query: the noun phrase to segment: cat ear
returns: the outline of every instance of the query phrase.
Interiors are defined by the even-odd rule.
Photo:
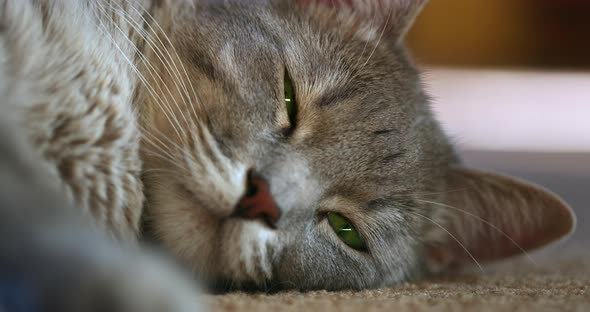
[[[371,25],[378,32],[382,32],[398,41],[402,41],[414,20],[425,4],[428,0],[295,0],[304,6],[317,7],[329,7],[344,10],[351,14],[356,18],[360,18],[363,23]]]
[[[538,186],[506,176],[458,167],[453,167],[447,176],[449,189],[446,207],[449,216],[444,225],[445,233],[437,239],[432,239],[427,245],[427,262],[433,270],[437,270],[469,263],[490,261],[504,258],[537,248],[559,239],[572,232],[575,227],[575,216],[570,208],[557,196]]]

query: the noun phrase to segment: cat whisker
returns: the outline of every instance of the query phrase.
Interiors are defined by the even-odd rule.
[[[175,166],[177,166],[177,165],[173,159],[171,159],[168,157],[157,152],[157,151],[146,149],[145,151],[148,155],[156,157],[162,160],[164,160]]]
[[[156,140],[160,143],[165,146],[171,151],[173,151],[173,147],[176,151],[180,151],[185,149],[184,147],[175,142],[170,138],[165,135],[158,129],[154,127],[152,130],[155,134],[152,133],[147,131],[147,129],[142,126],[140,126],[141,131],[145,132],[145,135],[149,135],[152,138]],[[159,137],[163,137],[166,141],[167,142],[163,142]],[[166,146],[170,143],[171,147]]]
[[[179,173],[178,172],[174,170],[164,169],[159,169],[153,168],[151,169],[147,169],[142,171],[142,174],[148,175],[154,173],[159,174],[159,173],[172,175],[175,176]]]
[[[172,140],[162,135],[160,131],[156,128],[153,129],[156,133],[163,137],[168,139],[168,143],[171,144],[171,147],[161,140],[154,134],[146,130],[141,125],[140,127],[142,134],[142,138],[146,143],[159,150],[167,156],[160,155],[163,159],[170,163],[173,167],[178,168],[183,172],[190,171],[186,163],[178,162],[179,157],[181,157],[182,153],[177,156],[172,155],[173,150],[170,148],[174,148],[176,152],[181,152],[187,150],[176,143]],[[146,151],[153,152],[153,150],[151,150],[146,147]],[[162,147],[163,145],[167,150]]]
[[[377,42],[374,47],[371,53],[359,71],[359,72],[363,70],[369,62],[379,46],[388,27],[392,16],[392,10],[390,9],[385,23],[379,37]]]
[[[361,60],[363,59],[369,43],[369,40],[366,40],[361,54],[357,62],[357,65],[360,64]],[[371,20],[369,29],[372,29],[374,25],[375,21],[377,17],[377,13],[375,12],[373,12],[372,18]],[[361,69],[365,67],[363,66],[362,66]]]
[[[438,227],[448,234],[453,240],[457,242],[459,246],[463,249],[478,267],[481,272],[484,272],[484,270],[480,263],[479,263],[473,255],[460,240],[442,225],[432,219],[414,211],[408,210],[407,212],[414,215],[422,218],[430,222]]]
[[[189,150],[184,150],[182,154],[184,162],[188,168],[188,172],[194,177],[204,176],[208,176],[212,177],[208,180],[224,180],[219,176],[220,172],[219,170],[211,170],[212,167],[218,168],[213,160],[208,157],[199,157],[199,159],[195,158],[195,153]]]
[[[181,166],[181,164],[177,162],[177,158],[179,158],[171,154],[171,152],[169,151],[164,150],[161,146],[153,141],[149,138],[144,135],[143,138],[144,142],[148,143],[148,144],[157,149],[163,154],[156,153],[156,151],[152,150],[146,148],[146,151],[150,152],[153,156],[158,156],[162,159],[168,161],[172,166],[177,167]],[[164,143],[154,136],[154,138],[160,142],[160,144],[164,144]],[[186,169],[184,166],[180,168],[182,169]],[[178,149],[181,150],[183,149]]]
[[[418,201],[429,204],[435,205],[446,208],[452,209],[463,213],[480,221],[496,231],[506,238],[526,256],[529,261],[536,265],[536,263],[529,253],[523,248],[512,238],[506,233],[496,226],[490,222],[474,214],[462,209],[449,205],[432,201],[417,199]]]
[[[147,70],[151,77],[155,80],[156,76],[160,82],[164,87],[168,93],[172,98],[186,124],[188,121],[184,115],[178,103],[174,97],[172,92],[168,86],[168,84],[164,82],[163,78],[159,75],[154,76],[154,72],[158,72],[156,68],[150,63],[145,54],[141,52],[139,48],[135,47],[135,51],[142,61],[143,64],[147,66]],[[121,11],[122,17],[128,21],[131,26],[135,28],[137,32],[142,39],[154,52],[156,56],[160,59],[161,63],[165,65],[163,60],[161,51],[157,47],[147,34],[143,30],[138,27],[141,26],[131,18],[125,11]],[[169,107],[168,110],[170,110],[170,103],[167,99],[167,103]],[[128,39],[129,43],[133,45],[133,43]],[[176,84],[178,88],[178,83],[176,83]]]
[[[177,68],[173,59],[169,52],[165,47],[161,40],[159,40],[158,33],[155,32],[151,26],[137,9],[133,5],[131,6],[142,18],[144,23],[151,29],[154,36],[161,43],[158,45],[149,34],[129,13],[124,10],[118,10],[122,16],[137,32],[148,46],[149,46],[165,68],[169,75],[174,78],[175,85],[177,89],[181,94],[184,93],[191,107],[192,107],[192,103],[190,103],[190,96],[188,96],[188,91],[178,69],[175,72],[171,71],[172,67]],[[147,59],[142,52],[136,49],[137,52],[141,57],[144,63],[149,66],[151,70],[158,72],[147,60]],[[188,120],[179,106],[174,97],[173,98],[174,102],[186,124],[188,124]],[[157,76],[162,84],[167,90],[172,97],[172,93],[167,84],[163,80],[160,75]],[[163,50],[167,53],[168,57],[161,51]],[[166,35],[162,29],[162,33],[165,37]],[[150,13],[144,10],[148,14]],[[183,96],[182,100],[185,100]]]
[[[223,168],[231,167],[231,162],[223,154],[216,143],[215,139],[208,130],[203,124],[197,124],[196,127],[199,134],[202,134],[204,143],[206,146],[202,145],[210,151],[211,156],[215,157],[213,164],[216,165],[220,172],[224,172]]]
[[[457,189],[453,189],[437,192],[410,192],[403,194],[396,194],[395,197],[400,198],[410,198],[414,199],[417,197],[425,196],[444,195],[457,192],[461,192],[467,190],[467,188],[455,188]]]
[[[146,88],[149,94],[155,98],[159,98],[155,91],[143,75],[142,75],[134,64],[127,56],[122,49],[116,42],[112,36],[108,31],[101,19],[100,21],[100,28],[104,33],[111,41],[111,42],[115,47],[121,54],[121,55],[129,65],[134,73],[136,74],[142,83]],[[169,115],[166,111],[162,111],[171,124],[179,138],[182,138],[182,136]],[[104,9],[103,14],[107,13]],[[100,3],[96,3],[101,7]],[[119,27],[120,32],[121,31]]]
[[[157,99],[159,103],[165,107],[168,111],[163,110],[163,113],[174,129],[179,138],[183,137],[180,132],[186,135],[183,128],[176,117],[168,100],[166,100],[167,105],[163,105],[165,103],[160,96],[156,93],[154,89],[133,63],[124,53],[109,33],[107,32],[107,36],[111,39],[112,43],[117,47],[138,77],[147,89],[151,96]],[[149,63],[143,54],[131,40],[125,36],[123,30],[117,25],[113,25],[117,29],[140,56],[144,64],[149,64]],[[163,82],[162,78],[158,75],[162,83],[167,89],[178,109],[182,114],[182,111],[171,92],[168,88],[166,83]],[[146,37],[142,35],[140,30],[136,28],[132,23],[128,23],[129,26],[133,27],[149,46],[149,43]],[[152,70],[158,72],[152,67],[147,70],[151,77],[155,79]],[[106,9],[99,3],[97,3],[105,15],[107,13]],[[125,14],[120,14],[120,17],[127,19]],[[116,13],[117,10],[111,7],[112,11]],[[163,91],[161,87],[159,91]],[[187,122],[185,117],[185,122]]]
[[[140,131],[147,132],[142,134],[142,138],[143,142],[147,143],[153,147],[157,149],[168,157],[172,160],[176,159],[175,158],[173,154],[173,150],[158,138],[156,136],[149,133],[142,127],[140,127]]]
[[[138,125],[140,132],[142,141],[146,143],[157,149],[173,162],[176,158],[172,153],[173,151],[170,146],[169,146],[159,138],[155,135],[145,129],[142,125]],[[168,143],[172,144],[172,146],[178,150],[182,150],[182,148],[173,141],[165,136],[163,137],[168,139]],[[159,132],[156,128],[155,131]]]
[[[200,105],[199,97],[197,93],[185,67],[169,37],[154,17],[148,11],[144,10],[147,16],[151,19],[153,24],[156,25],[160,32],[168,43],[179,61],[180,65],[183,70],[186,80],[188,83],[197,102],[197,105]],[[189,103],[195,118],[199,117],[196,112],[192,102],[187,93],[187,98],[189,99]],[[155,34],[157,32],[153,28],[151,23],[148,23],[141,13],[140,15],[143,20],[147,24],[151,31]],[[166,50],[169,55],[170,59],[172,59],[172,57],[167,49]],[[160,41],[163,47],[163,44],[159,37],[155,37]],[[135,7],[132,8],[137,11]]]
[[[162,154],[162,151],[155,150],[146,148],[146,151],[155,156],[159,156],[160,158],[165,159],[171,162],[172,163],[174,163],[174,158],[171,158],[173,157],[166,154]],[[150,144],[151,145],[155,147],[155,146],[153,143],[149,142]]]

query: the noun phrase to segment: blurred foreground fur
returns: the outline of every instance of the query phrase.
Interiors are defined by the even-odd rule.
[[[49,188],[52,184],[29,156],[34,154],[17,137],[15,129],[0,117],[0,312],[71,311],[198,311],[197,293],[194,287],[168,264],[157,256],[123,247],[108,238],[60,198]]]

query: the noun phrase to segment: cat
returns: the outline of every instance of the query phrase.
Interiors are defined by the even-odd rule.
[[[115,298],[120,310],[141,310],[139,301],[166,300],[166,304],[193,307],[193,289],[186,276],[136,245],[152,240],[205,285],[223,289],[359,289],[389,286],[455,267],[504,258],[546,245],[572,232],[576,221],[570,208],[559,197],[535,185],[506,176],[463,167],[450,142],[433,115],[418,72],[404,46],[403,39],[426,0],[262,0],[258,1],[170,0],[0,0],[0,59],[1,125],[17,136],[0,143],[16,155],[2,158],[6,170],[0,182],[6,184],[25,170],[24,183],[2,194],[3,221],[10,224],[0,246],[16,251],[12,237],[27,237],[23,246],[44,246],[32,257],[13,252],[0,257],[3,263],[22,263],[17,272],[28,272],[43,259],[75,258],[85,270],[60,264],[57,271],[43,273],[69,272],[74,282],[63,288],[78,291],[79,279],[98,286],[80,296],[85,304],[105,294]],[[99,273],[112,266],[112,272],[133,272],[100,279]],[[39,220],[18,217],[40,213]],[[52,297],[67,302],[66,292]],[[44,285],[45,280],[33,279],[32,285]],[[32,187],[40,189],[38,194],[28,195]],[[88,251],[90,243],[102,252]],[[158,279],[166,282],[150,287]]]

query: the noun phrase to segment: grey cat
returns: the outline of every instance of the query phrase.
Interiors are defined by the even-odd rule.
[[[18,225],[4,228],[1,247],[11,250],[0,257],[27,277],[46,258],[60,270],[40,272],[50,280],[55,272],[70,272],[54,302],[88,306],[105,293],[120,310],[145,310],[147,302],[162,301],[180,311],[194,304],[189,283],[167,265],[134,247],[135,241],[153,240],[205,284],[226,289],[358,289],[388,286],[454,267],[508,257],[547,244],[573,231],[575,218],[566,204],[545,189],[507,177],[462,167],[451,144],[432,115],[417,72],[403,45],[404,36],[425,0],[324,1],[320,0],[230,1],[108,0],[1,0],[0,5],[0,79],[2,126],[19,137],[1,141],[7,153],[3,158],[2,184],[19,181],[2,192],[2,223]],[[85,289],[79,300],[71,303],[66,292]],[[30,284],[41,290],[46,280],[34,278]],[[73,258],[76,265],[64,266],[59,259]],[[22,238],[26,253],[13,244]],[[132,273],[103,275],[103,271],[126,272]],[[43,190],[30,196],[32,186]]]

